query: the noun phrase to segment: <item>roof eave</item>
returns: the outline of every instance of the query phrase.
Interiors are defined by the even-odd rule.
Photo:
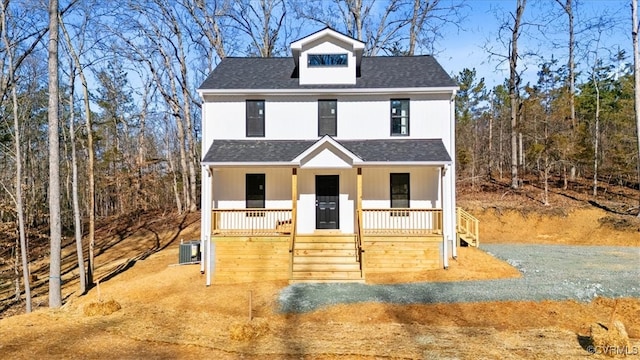
[[[290,162],[201,162],[201,166],[206,166],[219,168],[226,167],[230,168],[233,167],[262,167],[266,166],[281,167],[299,167],[300,163],[296,161]],[[359,161],[352,164],[355,166],[411,166],[436,166],[451,165],[453,161],[368,161]]]
[[[427,93],[431,94],[438,93],[447,94],[454,93],[460,88],[457,86],[446,86],[442,87],[422,87],[400,88],[308,88],[286,89],[198,89],[197,91],[201,98],[206,95],[231,96],[261,94],[288,95],[313,94],[394,94],[398,93],[409,94],[423,94]]]
[[[387,166],[391,165],[396,166],[436,166],[451,165],[453,161],[447,160],[449,161],[366,161],[361,164],[363,166]]]
[[[202,166],[218,167],[251,167],[258,166],[265,167],[263,166],[284,167],[299,166],[299,163],[291,162],[204,162],[200,162]]]

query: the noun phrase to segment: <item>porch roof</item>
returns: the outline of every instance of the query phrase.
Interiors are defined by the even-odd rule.
[[[295,159],[304,152],[319,142],[327,140],[323,138],[318,140],[214,140],[202,161],[202,165],[218,166],[259,165],[299,165]],[[451,164],[451,158],[441,139],[382,139],[360,140],[334,140],[360,159],[363,165],[384,163],[390,165],[394,163],[403,164],[411,163],[422,164]]]

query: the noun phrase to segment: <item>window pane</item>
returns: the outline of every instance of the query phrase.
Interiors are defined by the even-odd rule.
[[[326,134],[332,136],[337,136],[337,100],[318,100],[318,136],[322,136]]]
[[[409,208],[409,196],[410,192],[409,183],[409,173],[390,173],[390,188],[391,208]]]
[[[308,60],[308,66],[314,67],[315,66],[348,66],[348,56],[345,52],[344,54],[310,54],[307,56]]]
[[[246,208],[265,208],[265,174],[246,174]]]
[[[246,137],[264,137],[264,100],[246,100]]]
[[[391,99],[391,135],[409,135],[409,105],[410,103],[408,99]]]

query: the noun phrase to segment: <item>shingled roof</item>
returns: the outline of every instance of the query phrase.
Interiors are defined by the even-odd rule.
[[[262,89],[266,90],[279,89],[350,88],[374,89],[379,88],[415,88],[438,87],[454,87],[458,85],[452,79],[432,56],[425,55],[421,56],[363,57],[355,84],[345,85],[300,85],[294,61],[292,57],[270,58],[242,58],[228,57],[222,60],[199,88],[199,90],[225,90]]]
[[[246,163],[281,163],[285,164],[290,162],[319,140],[214,140],[211,146],[202,161],[203,164]],[[338,142],[365,162],[423,162],[446,163],[451,162],[451,158],[441,139],[380,139],[378,140],[342,140]]]

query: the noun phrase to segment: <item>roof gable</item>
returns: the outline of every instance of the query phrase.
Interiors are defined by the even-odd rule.
[[[345,164],[359,165],[394,164],[450,164],[452,160],[441,139],[389,139],[367,140],[345,140],[337,141],[330,137],[326,136],[318,140],[214,140],[202,161],[202,165],[221,166],[254,165],[263,166],[268,164],[290,166],[300,166],[317,158],[319,162],[312,163],[308,166],[318,166],[320,160],[327,161],[332,155],[334,160],[340,159]]]
[[[364,49],[364,44],[363,42],[334,30],[329,27],[323,29],[295,41],[294,41],[289,45],[295,60],[305,46],[309,46],[311,44],[319,43],[325,41],[329,41],[333,40],[337,42],[345,45],[345,48],[349,48],[353,51],[362,53]]]
[[[354,164],[361,163],[361,159],[328,135],[325,135],[293,160],[291,162],[300,164],[300,168],[351,168]]]
[[[228,57],[222,60],[199,88],[200,93],[220,93],[227,94],[233,92],[240,93],[260,91],[318,89],[386,89],[401,88],[405,89],[414,88],[438,88],[457,89],[457,84],[431,55],[392,57],[363,57],[360,69],[360,74],[356,79],[355,84],[311,85],[300,85],[297,76],[297,69],[292,58],[240,58]]]
[[[224,58],[199,87],[200,94],[239,94],[287,92],[311,92],[316,89],[320,93],[326,89],[373,89],[386,91],[396,89],[448,92],[458,89],[457,84],[433,57],[428,55],[414,56],[392,56],[368,57],[362,56],[365,43],[327,27],[291,43],[292,57],[268,58],[250,57],[246,58],[230,57]],[[309,47],[320,50],[320,54],[331,54],[329,43],[336,49],[344,49],[349,56],[348,71],[340,68],[310,69],[307,65]]]

